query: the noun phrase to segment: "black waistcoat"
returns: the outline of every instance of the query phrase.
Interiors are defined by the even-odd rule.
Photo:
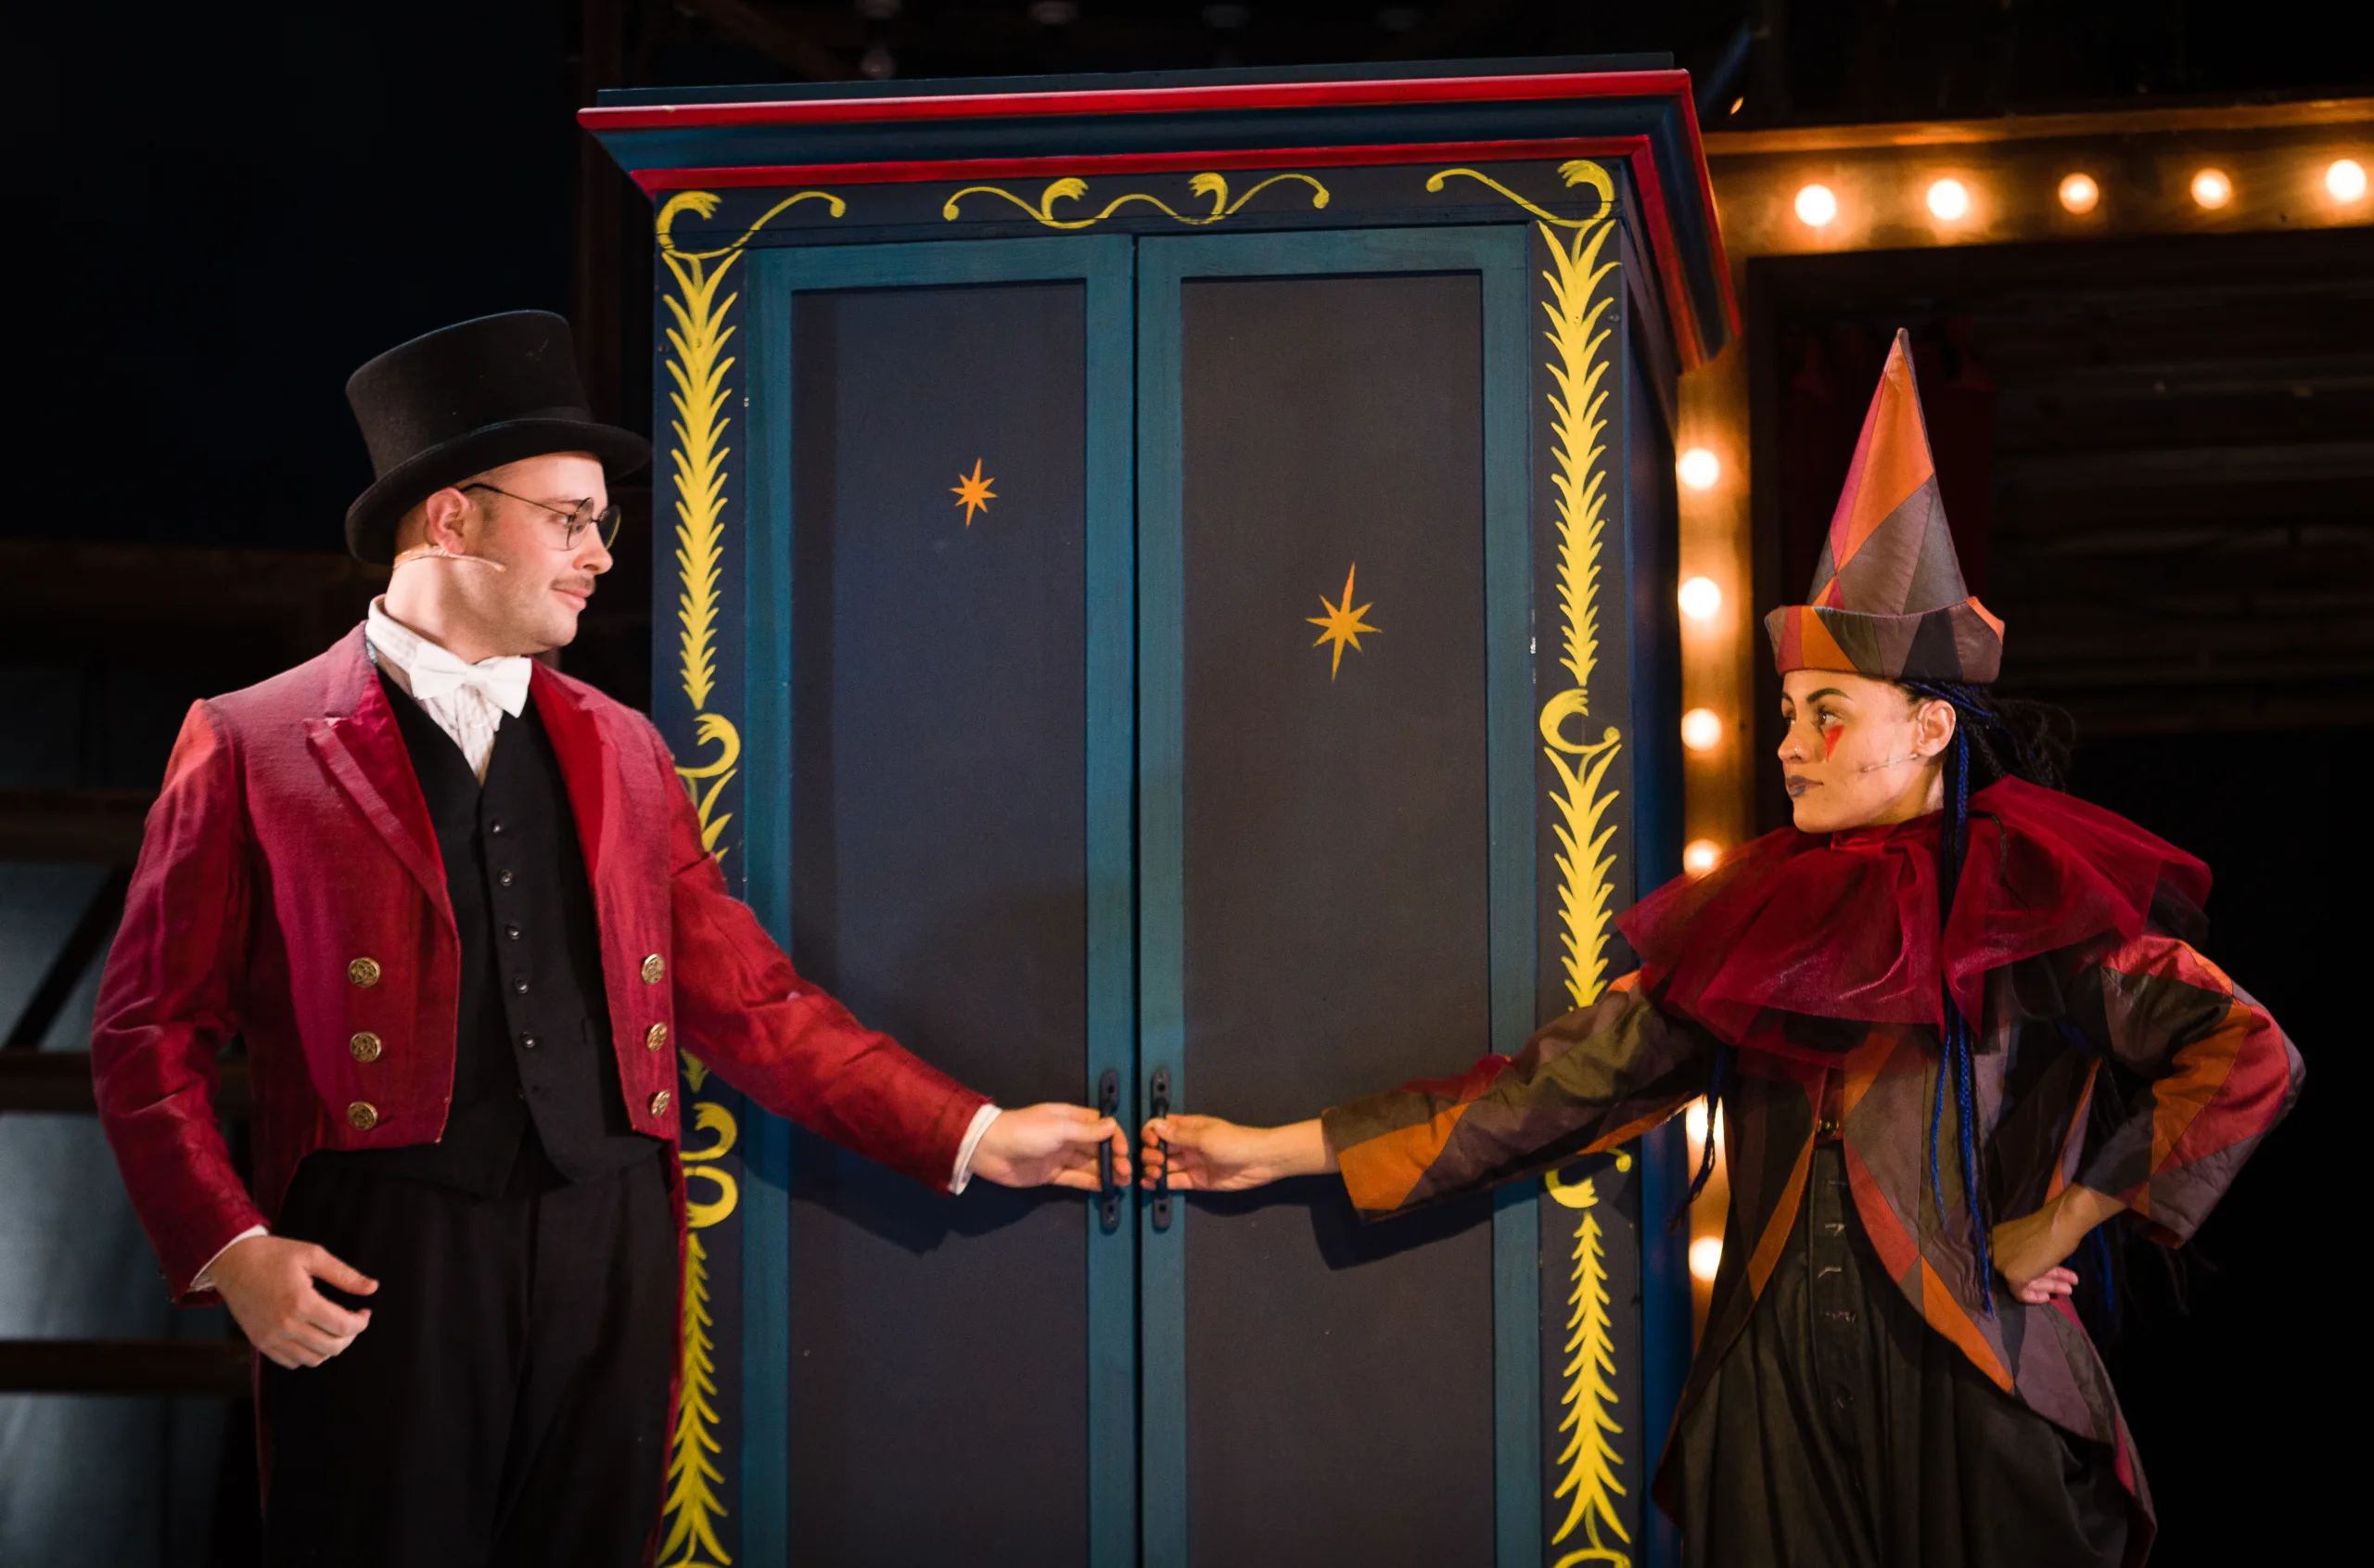
[[[510,1188],[581,1180],[649,1155],[657,1141],[631,1129],[612,1044],[591,886],[559,762],[533,703],[500,726],[482,786],[459,746],[384,672],[380,681],[397,717],[436,832],[460,942],[460,982],[453,1100],[442,1138],[436,1143],[334,1154],[338,1161],[495,1196]]]

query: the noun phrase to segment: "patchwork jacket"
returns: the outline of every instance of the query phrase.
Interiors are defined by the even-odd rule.
[[[2293,1104],[2304,1078],[2301,1057],[2266,1011],[2183,939],[2151,931],[2026,958],[1988,972],[1975,1070],[1978,1132],[1994,1215],[2009,1218],[2063,1203],[2078,1185],[2114,1197],[2161,1243],[2177,1244],[2194,1233],[2256,1144]],[[1847,1035],[1832,1020],[1820,1051],[1736,1050],[1727,1069],[1722,1120],[1730,1193],[1726,1236],[1704,1339],[1679,1409],[1688,1411],[1744,1324],[1780,1256],[1804,1194],[1818,1136],[1840,1141],[1857,1213],[1882,1261],[1924,1319],[2000,1387],[2068,1432],[2103,1444],[2147,1522],[2149,1495],[2105,1368],[2068,1302],[2026,1307],[1997,1281],[1991,1313],[1983,1304],[1955,1149],[1960,1134],[1950,1092],[1938,1133],[1944,1212],[1932,1187],[1928,1138],[1941,1061],[1938,1030],[1925,1024],[1859,1024]],[[1545,1025],[1514,1060],[1489,1055],[1461,1077],[1418,1082],[1328,1110],[1323,1128],[1356,1207],[1372,1219],[1532,1174],[1638,1137],[1704,1091],[1721,1042],[1704,1024],[1673,1013],[1638,973],[1615,981],[1595,1003]],[[2129,1092],[2097,1116],[2092,1103],[2123,1083]]]

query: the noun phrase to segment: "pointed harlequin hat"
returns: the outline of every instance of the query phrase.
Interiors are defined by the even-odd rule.
[[[2001,660],[2003,623],[1971,595],[1963,579],[1944,509],[1912,369],[1908,333],[1898,330],[1864,424],[1816,571],[1807,604],[1777,608],[1765,618],[1780,673],[1807,668],[1848,671],[1877,679],[1984,683],[1996,680]]]

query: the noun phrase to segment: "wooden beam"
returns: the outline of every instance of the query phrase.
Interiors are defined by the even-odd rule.
[[[62,947],[52,960],[30,999],[0,1045],[0,1052],[37,1052],[94,961],[106,947],[120,923],[130,876],[128,868],[120,864],[109,871],[94,890]]]
[[[1371,51],[1369,57],[1375,60],[1425,59],[1434,57],[1478,27],[1498,18],[1510,7],[1511,0],[1458,0],[1440,6],[1412,28],[1393,36]]]
[[[804,32],[760,10],[745,0],[676,0],[682,8],[702,18],[731,40],[759,51],[806,80],[823,82],[848,80],[854,74],[849,64],[812,41]]]
[[[129,865],[137,858],[147,811],[155,797],[155,792],[134,790],[85,790],[78,791],[0,791],[0,861],[81,861]]]
[[[252,1396],[253,1353],[243,1340],[0,1340],[0,1394],[211,1395],[236,1399]]]
[[[96,1097],[88,1052],[0,1052],[0,1112],[96,1115]],[[219,1115],[244,1116],[250,1113],[252,1101],[248,1063],[242,1058],[219,1062],[220,1083],[214,1106]]]
[[[1710,162],[1742,156],[1903,147],[1960,146],[2051,138],[2101,139],[2163,133],[2256,130],[2355,124],[2374,120],[2374,97],[2302,99],[2289,102],[2110,109],[2053,114],[2009,115],[1965,121],[1807,126],[1704,134],[1704,140]]]

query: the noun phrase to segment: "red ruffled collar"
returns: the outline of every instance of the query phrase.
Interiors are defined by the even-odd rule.
[[[1941,1026],[1940,960],[1965,1016],[1978,1022],[1986,970],[2107,936],[2129,940],[2148,927],[2190,924],[2206,899],[2211,877],[2204,863],[2113,813],[2057,791],[2005,778],[1971,797],[1970,848],[1950,919],[1940,940],[1936,853],[1942,817],[1818,836],[1785,828],[1743,846],[1700,880],[1677,879],[1636,905],[1616,922],[1642,960],[1643,983],[1664,1007],[1695,1019],[1729,1043],[1746,1044],[1765,1011],[1884,1024]]]

